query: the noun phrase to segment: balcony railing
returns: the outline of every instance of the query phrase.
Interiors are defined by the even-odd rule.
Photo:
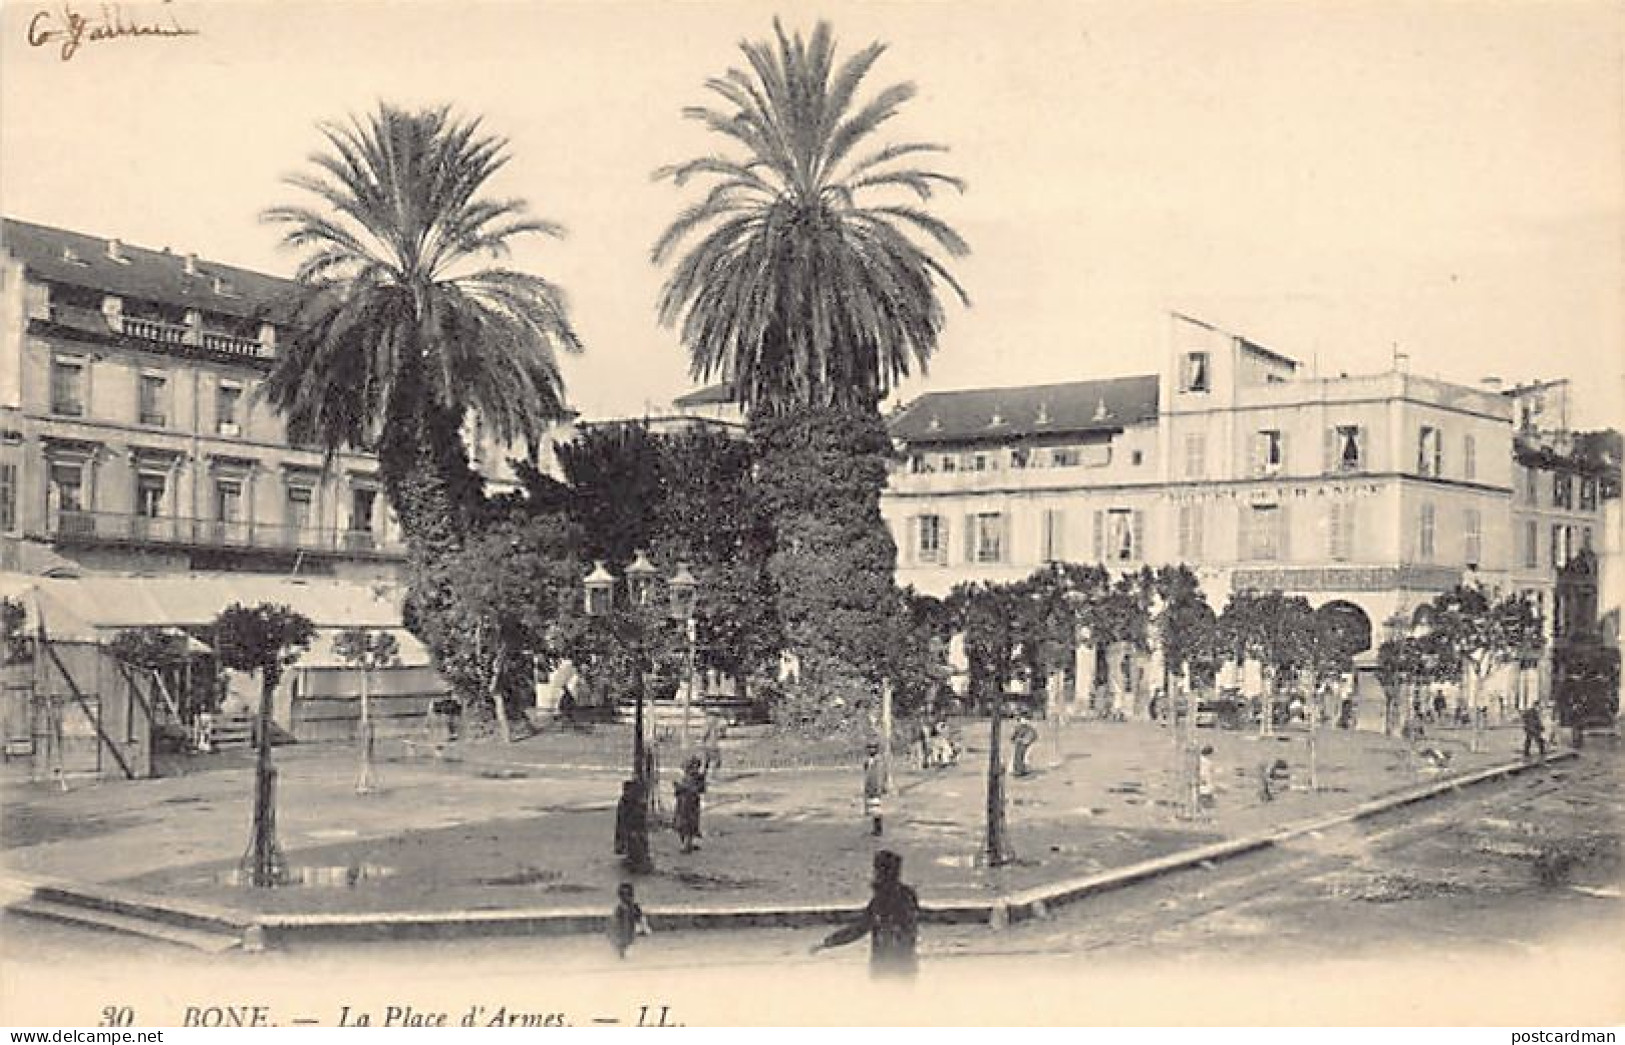
[[[244,521],[227,521],[164,516],[154,517],[125,513],[55,509],[50,516],[48,536],[59,543],[99,543],[302,551],[322,553],[368,553],[387,556],[403,554],[403,547],[397,543],[381,540],[372,532],[322,527],[303,527]]]
[[[106,314],[94,309],[53,303],[51,307],[51,321],[76,329],[97,333],[111,332],[164,345],[201,347],[215,353],[261,359],[274,359],[274,350],[255,337],[205,329],[198,330],[189,325],[150,318],[119,314]]]

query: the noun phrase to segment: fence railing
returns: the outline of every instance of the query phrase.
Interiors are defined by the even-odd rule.
[[[400,545],[379,540],[374,533],[325,527],[306,527],[248,521],[230,521],[98,511],[55,509],[49,518],[48,535],[59,541],[73,541],[277,549],[297,551],[398,554],[404,551]]]

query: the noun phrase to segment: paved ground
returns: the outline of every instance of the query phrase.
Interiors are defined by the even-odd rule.
[[[65,793],[44,786],[8,787],[4,807],[5,860],[11,872],[121,885],[216,903],[281,910],[369,911],[593,904],[610,894],[621,873],[609,847],[620,774],[560,767],[556,751],[540,742],[468,748],[459,762],[387,762],[380,768],[381,793],[356,796],[352,756],[336,747],[280,748],[279,833],[292,866],[305,885],[270,892],[243,888],[234,878],[248,835],[251,766],[242,755],[196,760],[189,775],[135,783],[111,783]],[[865,894],[871,851],[882,843],[904,853],[908,872],[926,897],[976,896],[1095,871],[1342,808],[1436,775],[1411,763],[1394,741],[1364,733],[1323,732],[1317,741],[1317,790],[1306,789],[1307,739],[1301,732],[1276,738],[1208,730],[1221,788],[1217,811],[1197,822],[1176,816],[1172,741],[1164,731],[1147,724],[1077,723],[1037,748],[1038,775],[1010,781],[1011,835],[1018,861],[1000,870],[975,866],[982,838],[985,731],[971,733],[962,764],[950,771],[900,771],[883,843],[870,838],[860,810],[861,777],[855,770],[729,771],[712,781],[702,851],[681,856],[669,831],[655,837],[657,873],[639,884],[645,902],[857,900]],[[1496,730],[1479,754],[1451,737],[1440,741],[1458,770],[1507,760],[1515,734]],[[1256,785],[1258,763],[1287,759],[1298,785],[1265,804]]]
[[[915,991],[902,998],[876,994],[865,978],[863,945],[813,957],[805,952],[819,930],[671,934],[658,932],[621,963],[593,937],[313,946],[294,952],[206,957],[158,945],[13,920],[1,923],[11,956],[0,962],[0,1008],[58,1023],[103,1004],[132,1004],[143,1024],[172,1021],[190,1004],[234,1000],[263,1002],[283,1021],[300,1016],[336,1023],[343,1005],[380,1014],[391,1004],[463,1013],[471,1006],[562,1012],[579,1023],[610,1016],[631,1022],[644,1004],[671,1004],[670,1018],[690,1022],[840,1022],[844,1020],[1129,1023],[1428,1023],[1535,1026],[1618,1024],[1624,1018],[1620,836],[1625,810],[1625,765],[1618,750],[1593,746],[1581,760],[1399,810],[1272,851],[1096,897],[1041,921],[997,932],[981,927],[931,927],[923,937],[923,975]]]

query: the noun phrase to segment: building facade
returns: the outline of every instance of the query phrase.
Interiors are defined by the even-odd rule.
[[[893,415],[891,429],[900,451],[882,506],[898,547],[898,582],[938,596],[964,581],[1019,579],[1049,561],[1099,562],[1118,570],[1185,562],[1196,570],[1216,610],[1234,592],[1250,589],[1302,594],[1316,607],[1336,604],[1364,625],[1367,642],[1356,662],[1370,668],[1386,632],[1409,624],[1416,607],[1463,581],[1533,594],[1554,621],[1559,572],[1602,533],[1603,475],[1561,455],[1532,454],[1529,437],[1514,426],[1521,400],[1495,386],[1462,386],[1399,371],[1363,376],[1311,377],[1285,355],[1191,317],[1171,315],[1165,360],[1157,372],[1116,379],[923,395]]]
[[[290,445],[283,422],[257,395],[275,357],[291,284],[272,277],[199,259],[9,219],[4,222],[0,269],[0,568],[24,573],[242,571],[384,580],[394,579],[405,550],[382,495],[376,460],[370,455]]]

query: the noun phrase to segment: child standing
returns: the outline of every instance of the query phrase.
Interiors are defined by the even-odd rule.
[[[864,809],[871,822],[871,834],[877,838],[883,834],[883,807],[882,802],[886,786],[884,761],[881,757],[881,746],[877,743],[869,743],[867,750],[864,783]]]
[[[636,936],[648,936],[651,930],[641,907],[635,900],[634,886],[629,882],[622,882],[618,889],[618,903],[611,917],[609,928],[609,935],[619,957],[623,958]]]

